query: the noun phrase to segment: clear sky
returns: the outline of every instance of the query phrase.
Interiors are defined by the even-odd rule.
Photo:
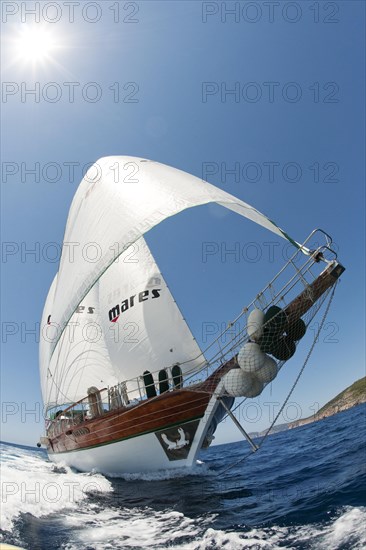
[[[2,141],[1,220],[2,246],[1,312],[2,322],[1,386],[2,398],[1,439],[35,445],[43,429],[38,368],[38,343],[34,332],[41,315],[47,291],[57,269],[54,244],[62,242],[67,213],[85,166],[106,155],[136,155],[166,163],[201,177],[252,204],[273,219],[295,239],[301,241],[317,226],[330,233],[339,247],[339,257],[347,268],[310,364],[290,401],[295,402],[281,421],[306,416],[365,373],[364,355],[365,173],[365,3],[357,1],[315,2],[228,2],[170,1],[108,2],[96,2],[14,2],[2,2],[2,88],[1,119]],[[284,244],[268,232],[219,207],[204,207],[183,213],[153,230],[147,238],[171,289],[199,342],[205,345],[206,330],[234,318],[272,276],[280,264]],[[291,361],[258,401],[260,408],[245,409],[241,416],[249,432],[268,427],[270,404],[283,400],[305,356],[305,348]],[[241,439],[235,427],[227,422],[217,431],[217,443]],[[219,253],[202,260],[202,248],[206,242],[216,242]],[[219,254],[239,246],[240,259]],[[270,261],[267,242],[275,243],[275,262]]]

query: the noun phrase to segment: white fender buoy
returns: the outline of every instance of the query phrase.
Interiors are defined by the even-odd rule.
[[[241,369],[232,369],[224,376],[224,386],[226,391],[230,396],[237,397],[246,397],[250,398],[258,396],[262,392],[263,388],[263,382],[258,379],[255,375],[243,372]]]
[[[255,373],[257,378],[264,384],[266,384],[274,380],[277,375],[278,369],[276,361],[271,357],[265,354],[266,357],[264,365]]]
[[[258,371],[264,364],[266,359],[266,355],[262,352],[259,345],[253,342],[247,342],[240,350],[238,356],[238,363],[240,367],[244,372],[249,373],[254,373]]]
[[[256,341],[260,339],[263,334],[263,328],[265,313],[259,309],[255,309],[251,311],[248,317],[247,328],[247,333],[251,340]]]
[[[241,397],[245,396],[247,392],[251,391],[252,380],[250,374],[244,373],[241,369],[235,368],[226,373],[224,377],[224,386],[226,391],[230,396],[235,397]]]
[[[264,386],[263,382],[258,378],[256,374],[253,375],[249,375],[251,379],[251,386],[249,390],[244,394],[244,397],[252,398],[256,397],[262,393]]]

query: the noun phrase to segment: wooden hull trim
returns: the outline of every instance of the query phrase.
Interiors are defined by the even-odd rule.
[[[205,392],[200,392],[185,390],[178,390],[161,396],[157,399],[148,400],[130,409],[109,412],[92,420],[88,420],[73,426],[66,424],[60,434],[53,437],[49,435],[50,443],[47,450],[51,454],[62,453],[95,447],[134,438],[144,434],[151,433],[194,420],[202,418],[205,414],[211,395]]]
[[[69,453],[73,453],[91,449],[120,442],[125,441],[156,432],[157,431],[162,431],[169,430],[176,427],[180,426],[185,423],[200,420],[202,416],[198,417],[194,417],[189,419],[183,423],[181,422],[177,422],[166,425],[163,425],[158,428],[144,432],[140,432],[129,436],[123,437],[119,439],[115,439],[107,440],[103,442],[91,445],[87,445],[62,451],[52,451],[50,447],[47,451],[49,455],[53,455]]]
[[[217,397],[224,391],[222,382],[213,395],[203,394],[207,398],[200,417],[187,417],[183,420],[173,422],[168,425],[158,424],[153,430],[143,433],[139,432],[119,440],[111,439],[89,446],[80,446],[63,451],[53,452],[48,448],[49,459],[55,462],[61,462],[85,472],[93,470],[112,475],[146,472],[175,468],[190,467],[195,464],[197,454],[201,448],[206,434],[219,403]],[[62,438],[68,438],[64,433]]]

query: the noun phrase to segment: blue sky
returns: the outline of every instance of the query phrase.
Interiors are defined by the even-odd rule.
[[[28,10],[36,3],[4,2],[2,17],[3,55],[1,230],[3,242],[1,292],[2,337],[1,389],[2,393],[2,439],[34,445],[42,431],[38,369],[38,345],[30,331],[39,322],[46,294],[57,268],[52,243],[61,243],[70,204],[86,164],[108,155],[136,155],[164,162],[206,179],[263,211],[299,242],[318,226],[332,234],[347,270],[339,286],[329,318],[311,362],[291,400],[296,403],[288,413],[289,418],[300,409],[304,417],[365,373],[364,358],[364,222],[365,218],[364,181],[365,132],[364,128],[365,6],[363,2],[281,2],[270,11],[266,2],[100,2],[81,2],[72,16],[64,2],[56,2],[57,10],[42,11],[46,3],[42,1],[38,24]],[[202,207],[184,213],[154,229],[147,238],[170,287],[199,342],[204,340],[207,323],[221,324],[231,319],[250,301],[280,265],[283,246],[273,235],[218,207]],[[56,45],[49,58],[37,63],[16,54],[19,35],[27,26],[51,32]],[[247,422],[248,431],[265,428],[269,423],[267,402],[279,402],[287,393],[306,351],[300,352],[261,397],[262,413],[259,423]],[[202,248],[205,242],[216,242],[219,252],[239,246],[241,257],[215,255],[202,262]],[[241,438],[235,427],[227,423],[217,432],[217,443]],[[275,262],[271,263],[265,243],[276,242]],[[248,242],[260,247],[259,261],[253,261]]]

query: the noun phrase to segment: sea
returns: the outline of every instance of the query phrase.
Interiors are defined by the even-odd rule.
[[[192,471],[164,471],[154,474],[126,475],[120,478],[110,478],[97,473],[79,473],[67,467],[50,463],[44,451],[5,443],[1,443],[1,542],[17,545],[25,549],[48,550],[182,549],[187,550],[286,549],[354,550],[366,548],[366,473],[365,469],[366,447],[366,403],[309,425],[271,435],[260,450],[243,461],[237,462],[248,453],[248,445],[245,441],[212,447],[202,453]]]

